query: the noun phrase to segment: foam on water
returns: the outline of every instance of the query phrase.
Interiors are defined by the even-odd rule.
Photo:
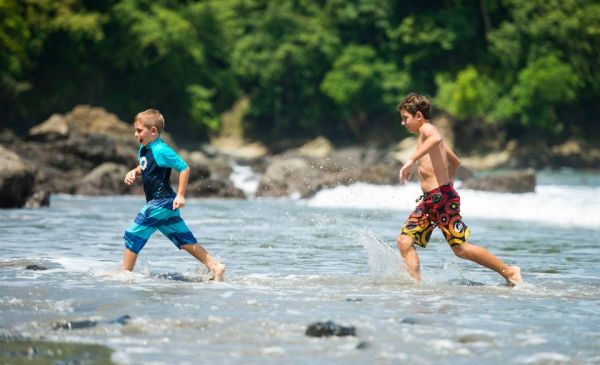
[[[240,189],[249,197],[253,197],[259,183],[259,176],[254,172],[250,166],[244,166],[236,164],[232,164],[232,172],[230,178],[234,185],[236,187]]]
[[[542,185],[537,187],[535,193],[515,194],[477,191],[458,188],[461,198],[461,214],[467,219],[471,217],[482,219],[528,221],[554,225],[583,227],[587,228],[600,229],[600,217],[597,213],[600,209],[600,199],[596,199],[600,192],[600,187],[579,186]],[[413,210],[416,204],[415,200],[421,193],[419,185],[415,183],[409,183],[403,186],[379,186],[363,183],[359,183],[348,186],[341,186],[318,192],[307,204],[313,207],[376,209],[384,209],[408,211]]]

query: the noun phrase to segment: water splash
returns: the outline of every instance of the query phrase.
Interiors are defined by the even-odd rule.
[[[406,271],[405,263],[397,250],[393,249],[386,244],[375,234],[368,230],[361,230],[357,232],[357,241],[362,245],[368,256],[368,263],[371,274],[378,278],[388,278],[410,280]]]

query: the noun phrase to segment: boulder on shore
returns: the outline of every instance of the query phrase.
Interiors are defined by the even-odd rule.
[[[524,171],[516,171],[468,179],[463,184],[463,188],[478,190],[497,192],[516,193],[526,193],[535,191],[536,179],[534,170],[526,170]]]
[[[359,182],[364,182],[383,185],[394,184],[397,180],[397,162],[383,163],[378,157],[374,157],[363,151],[358,152],[351,149],[332,152],[328,157],[320,158],[308,157],[292,154],[283,154],[272,159],[260,181],[256,193],[257,197],[280,197],[297,195],[302,198],[307,198],[312,196],[322,189],[334,187],[340,185],[348,185]]]
[[[35,169],[24,161],[15,153],[0,146],[0,208],[11,208],[24,206],[28,198],[33,192],[35,173]]]
[[[133,187],[140,185],[136,184],[129,186],[124,183],[124,176],[130,170],[126,166],[110,162],[107,162],[100,165],[94,169],[79,182],[77,183],[75,193],[83,195],[108,195],[129,193]]]

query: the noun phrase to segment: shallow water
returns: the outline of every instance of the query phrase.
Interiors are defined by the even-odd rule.
[[[251,364],[362,364],[366,363],[457,364],[592,364],[600,362],[600,319],[597,313],[600,302],[600,220],[595,216],[572,217],[569,212],[598,212],[598,199],[576,200],[580,193],[597,196],[597,185],[554,185],[550,183],[540,186],[535,194],[519,195],[462,191],[464,218],[473,231],[472,242],[485,246],[508,263],[521,266],[527,284],[509,289],[498,274],[454,257],[439,232],[434,233],[429,248],[420,250],[424,281],[416,285],[406,277],[394,240],[414,201],[417,186],[395,187],[355,186],[324,191],[311,200],[263,200],[235,201],[190,199],[181,214],[205,247],[227,265],[226,283],[208,282],[206,271],[157,232],[141,253],[134,274],[118,272],[123,252],[122,233],[144,203],[142,197],[90,197],[52,196],[51,208],[35,210],[0,210],[0,335],[60,341],[102,344],[114,350],[113,361],[128,364],[196,364],[200,363]],[[357,328],[357,337],[311,338],[303,335],[308,323],[327,320]],[[67,330],[56,325],[65,321],[96,321],[92,327]],[[43,272],[24,269],[31,263],[49,268]],[[493,213],[481,207],[501,204]],[[554,217],[547,210],[556,205],[559,209]],[[126,314],[132,319],[115,321]]]

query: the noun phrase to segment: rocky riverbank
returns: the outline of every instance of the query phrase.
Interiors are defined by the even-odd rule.
[[[134,137],[131,125],[120,120],[114,115],[101,108],[82,105],[63,115],[56,114],[30,130],[27,136],[20,138],[8,130],[0,131],[0,207],[32,207],[48,205],[49,195],[59,193],[93,195],[142,194],[141,184],[128,186],[123,183],[124,174],[137,164],[136,155],[139,146]],[[178,147],[166,132],[162,137],[178,151],[191,167],[188,196],[245,199],[249,193],[252,197],[277,197],[294,196],[308,199],[321,189],[361,182],[376,184],[396,184],[399,168],[415,147],[415,137],[408,138],[397,144],[386,146],[369,145],[335,148],[327,139],[320,137],[310,142],[274,155],[268,153],[267,148],[259,144],[246,144],[242,142],[204,145],[190,151]],[[588,168],[600,166],[600,150],[571,141],[562,146],[549,147],[531,146],[520,148],[513,143],[503,151],[482,156],[464,158],[457,177],[470,188],[493,191],[514,192],[529,192],[535,190],[535,173],[529,169],[518,173],[500,174],[475,179],[473,172],[500,168],[519,169],[543,166],[555,167],[565,165]],[[240,164],[249,166],[261,177],[255,192],[245,193],[232,182],[232,167]],[[450,143],[454,143],[448,120],[440,120],[438,125],[449,135]],[[173,174],[172,182],[177,183],[177,175]]]

